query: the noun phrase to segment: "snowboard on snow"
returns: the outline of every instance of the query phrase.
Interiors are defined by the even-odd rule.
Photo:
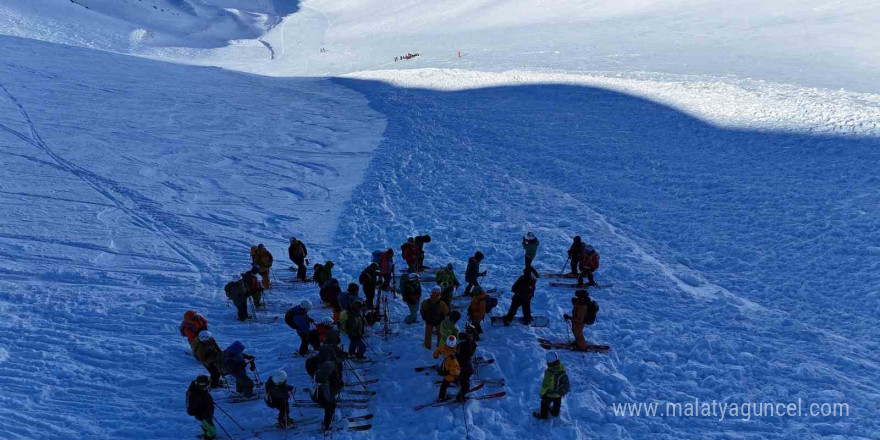
[[[588,344],[586,349],[580,349],[571,343],[563,342],[556,342],[545,339],[538,338],[538,342],[541,347],[547,349],[564,349],[579,352],[604,352],[609,351],[611,347],[608,345],[604,345]]]
[[[530,323],[528,325],[532,327],[547,327],[550,322],[549,318],[542,316],[533,316]],[[503,316],[495,316],[491,318],[491,325],[495,327],[504,326]],[[517,323],[521,325],[526,325],[523,317],[515,317],[511,323]]]

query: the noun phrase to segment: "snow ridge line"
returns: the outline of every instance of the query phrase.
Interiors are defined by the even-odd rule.
[[[165,244],[187,262],[200,277],[205,276],[201,269],[206,266],[182,246],[176,243],[172,238],[168,226],[161,221],[139,213],[125,204],[114,192],[124,195],[127,192],[134,196],[141,197],[129,189],[122,190],[120,184],[97,175],[61,157],[50,148],[41,137],[23,104],[6,88],[4,84],[0,83],[0,87],[9,101],[15,105],[24,121],[28,125],[29,136],[0,124],[0,128],[15,135],[21,139],[44,152],[63,169],[76,177],[108,200],[117,208],[125,213],[138,225],[158,235]],[[137,206],[137,202],[129,197],[128,203]],[[112,188],[112,190],[104,187],[101,182]]]

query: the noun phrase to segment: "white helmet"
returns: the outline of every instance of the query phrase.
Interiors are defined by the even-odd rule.
[[[287,381],[287,373],[282,369],[280,369],[276,371],[271,375],[271,378],[275,384],[279,384],[283,383]]]
[[[433,296],[434,293],[440,294],[441,292],[441,291],[440,287],[436,286],[435,286],[431,288],[430,292]]]
[[[532,240],[536,239],[536,235],[532,232],[531,231],[527,233],[524,238],[529,241]]]
[[[335,322],[332,316],[327,316],[322,319],[321,324],[328,326],[332,326],[334,323]]]
[[[303,309],[307,311],[311,309],[312,307],[312,303],[310,300],[306,299],[301,302],[300,305]]]
[[[447,337],[446,342],[446,346],[450,348],[456,348],[457,344],[457,338],[453,335],[451,335]]]
[[[550,364],[558,361],[559,359],[557,352],[553,350],[551,350],[546,353],[545,358],[547,364]]]
[[[198,337],[199,341],[205,342],[213,338],[213,337],[212,333],[206,330],[202,330],[204,331],[199,332]]]

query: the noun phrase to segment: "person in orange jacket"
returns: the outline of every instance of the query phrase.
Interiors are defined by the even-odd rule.
[[[589,245],[584,246],[584,251],[579,264],[580,273],[578,277],[578,286],[583,286],[583,280],[585,276],[588,280],[587,286],[596,286],[597,284],[594,280],[593,273],[599,268],[600,257],[593,247]]]
[[[571,321],[572,330],[575,340],[574,344],[578,350],[586,350],[588,346],[583,333],[586,325],[591,325],[594,321],[599,308],[595,302],[590,299],[588,291],[584,289],[576,291],[572,301],[573,306],[571,315],[563,315],[564,319]]]
[[[456,356],[457,338],[451,334],[447,339],[444,344],[437,348],[434,353],[434,358],[437,359],[442,355],[444,359],[438,367],[438,372],[443,378],[438,397],[438,401],[443,401],[448,399],[447,392],[452,383],[456,383],[461,372],[461,368]]]
[[[487,303],[488,299],[488,294],[480,287],[475,287],[473,290],[474,295],[467,310],[470,321],[474,329],[474,339],[479,342],[479,337],[483,332],[481,324],[483,321],[487,312],[488,307]]]
[[[195,350],[198,340],[198,333],[208,329],[208,323],[206,319],[193,310],[188,310],[185,314],[182,322],[179,327],[180,334],[186,337],[195,356]]]
[[[262,279],[262,285],[264,289],[270,289],[272,288],[270,280],[270,269],[273,263],[273,257],[266,247],[261,243],[251,248],[251,252],[252,264],[259,266],[259,273]]]

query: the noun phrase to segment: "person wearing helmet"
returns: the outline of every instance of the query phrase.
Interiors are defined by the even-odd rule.
[[[194,356],[195,356],[195,349],[199,332],[208,329],[208,323],[206,319],[193,310],[188,310],[185,314],[182,322],[179,327],[180,335],[186,337]]]
[[[461,372],[461,368],[456,356],[457,350],[457,345],[458,341],[456,336],[450,335],[445,341],[445,343],[436,349],[433,356],[437,359],[442,356],[444,357],[442,361],[438,366],[438,372],[443,378],[438,397],[438,401],[442,401],[447,400],[447,391],[450,386],[457,381]]]
[[[441,342],[439,329],[440,325],[449,313],[449,309],[446,305],[440,298],[440,290],[437,286],[431,289],[430,297],[422,302],[420,308],[420,314],[425,323],[425,329],[424,344],[425,348],[430,350],[432,347],[432,339],[435,334],[437,335],[437,346],[441,345]]]
[[[470,379],[475,371],[473,364],[473,357],[477,349],[477,345],[472,335],[466,331],[458,333],[458,340],[456,348],[456,358],[460,367],[460,374],[458,380],[459,388],[459,392],[456,397],[456,401],[463,402],[470,389]]]
[[[461,285],[455,276],[453,263],[448,263],[445,267],[437,271],[436,276],[436,283],[441,289],[441,300],[445,302],[448,308],[452,306],[453,292]]]
[[[320,347],[321,344],[325,339],[328,332],[334,329],[335,322],[332,316],[327,316],[320,321],[319,323],[315,324],[315,328],[309,333],[309,344],[317,351]]]
[[[507,314],[503,317],[503,324],[508,327],[513,320],[520,306],[523,312],[523,323],[527,325],[532,321],[531,311],[531,302],[536,289],[536,280],[531,276],[532,274],[529,268],[525,268],[522,274],[513,285],[511,289],[513,293],[511,304]]]
[[[582,256],[579,262],[579,267],[580,273],[578,277],[578,286],[580,287],[584,286],[583,280],[585,276],[588,280],[587,286],[596,286],[597,284],[594,280],[593,273],[598,269],[600,260],[599,255],[592,246],[586,245]]]
[[[480,285],[479,278],[487,275],[487,271],[480,272],[480,265],[484,257],[483,253],[481,251],[477,251],[474,256],[470,258],[466,269],[465,280],[468,283],[463,294],[466,296],[471,296],[471,292],[473,288]]]
[[[258,271],[262,279],[262,287],[265,289],[270,289],[272,288],[270,280],[270,270],[273,263],[273,256],[262,243],[251,248],[251,252],[252,264],[258,266]]]
[[[297,267],[297,278],[301,281],[306,281],[307,264],[306,259],[308,255],[308,252],[304,243],[293,236],[290,240],[290,244],[288,250],[289,258]]]
[[[422,293],[419,275],[415,273],[411,273],[407,274],[402,274],[400,279],[401,289],[401,296],[403,300],[409,308],[410,314],[403,320],[408,324],[415,324],[417,321],[417,314]]]
[[[559,359],[558,355],[555,351],[551,350],[546,353],[545,358],[548,367],[545,371],[540,392],[541,398],[541,402],[540,411],[536,411],[532,414],[537,418],[542,419],[548,419],[549,415],[559,417],[562,397],[570,391],[570,382],[565,367]]]
[[[349,337],[350,341],[348,352],[349,356],[353,357],[357,360],[361,361],[365,359],[364,355],[367,347],[364,341],[366,322],[363,313],[363,302],[360,300],[355,300],[344,314],[346,319],[340,319],[341,325],[341,330]]]
[[[208,389],[210,384],[210,380],[207,376],[201,375],[194,380],[190,384],[186,392],[186,404],[187,414],[199,421],[203,433],[202,438],[206,440],[213,440],[217,438],[217,430],[214,424],[214,401]]]
[[[216,388],[222,385],[221,378],[221,371],[220,364],[222,356],[222,352],[210,331],[204,330],[200,332],[195,340],[196,341],[194,353],[196,358],[206,369],[209,373],[210,377],[210,384],[211,388]]]
[[[269,408],[278,409],[277,427],[280,429],[287,429],[295,427],[295,421],[289,417],[290,406],[289,399],[294,387],[287,384],[287,374],[282,368],[273,373],[265,383],[265,394],[264,401]]]
[[[366,309],[373,309],[374,305],[375,291],[379,284],[380,275],[379,264],[375,262],[371,262],[360,274],[358,280],[364,292],[366,300]]]
[[[448,313],[446,318],[439,324],[439,342],[444,343],[449,336],[454,336],[458,335],[459,331],[457,324],[461,317],[461,311],[453,310]]]
[[[537,253],[538,248],[540,244],[538,239],[533,232],[529,232],[523,236],[522,242],[522,246],[524,250],[525,258],[525,268],[531,271],[535,278],[539,278],[538,272],[533,268],[532,263]]]
[[[304,300],[298,305],[293,307],[286,312],[284,319],[286,324],[291,328],[296,331],[301,340],[300,346],[297,352],[301,355],[308,355],[309,336],[311,331],[311,327],[314,321],[308,314],[312,306],[311,300]]]
[[[571,266],[571,276],[574,276],[578,274],[578,266],[581,259],[584,253],[585,243],[583,243],[580,236],[575,236],[571,245],[568,251],[568,256],[570,260]]]

